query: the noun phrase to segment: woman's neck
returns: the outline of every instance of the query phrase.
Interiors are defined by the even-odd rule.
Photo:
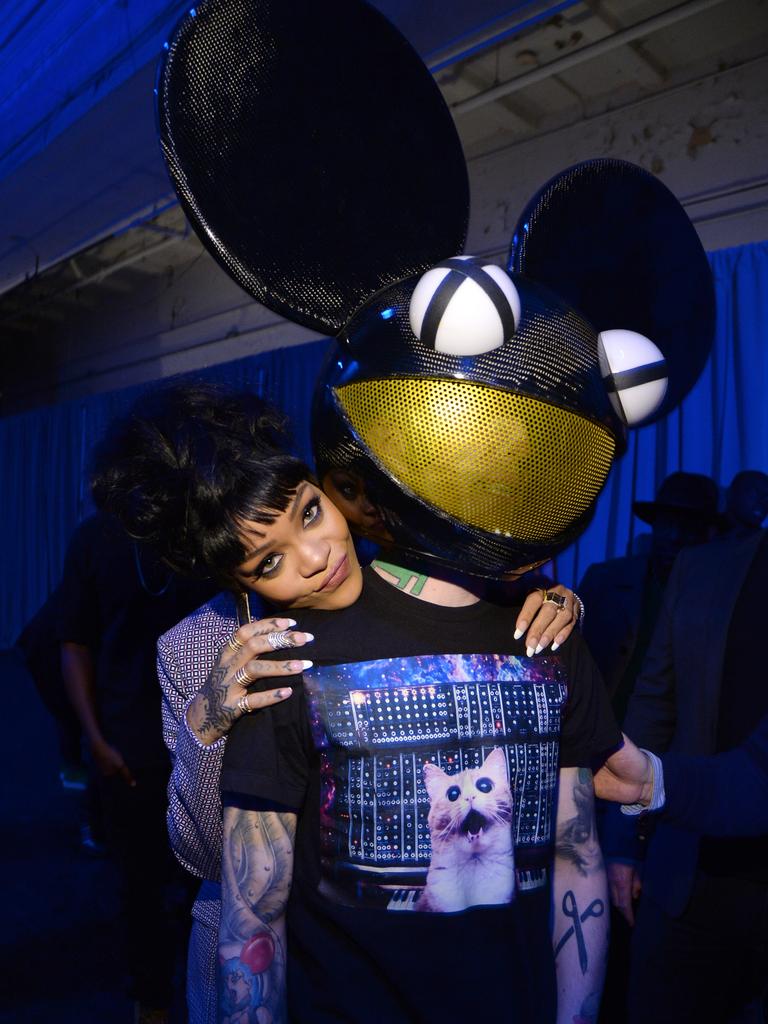
[[[432,604],[451,607],[459,607],[471,605],[479,600],[478,596],[458,583],[425,574],[422,568],[407,568],[379,559],[373,561],[372,566],[376,573],[386,581],[409,595]]]

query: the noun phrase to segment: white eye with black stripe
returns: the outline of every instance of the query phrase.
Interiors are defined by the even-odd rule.
[[[445,261],[425,272],[414,289],[409,308],[409,317],[412,330],[422,343],[440,352],[458,357],[478,355],[498,348],[513,335],[520,321],[521,305],[518,291],[508,274],[495,264],[483,264],[469,256],[460,256]]]
[[[667,364],[661,351],[651,340],[638,332],[622,329],[601,331],[598,340],[598,354],[602,376],[614,408],[628,426],[635,427],[647,419],[658,409],[666,394],[668,382]]]

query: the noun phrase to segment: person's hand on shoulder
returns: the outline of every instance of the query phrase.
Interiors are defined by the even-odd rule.
[[[261,692],[248,692],[248,686],[260,679],[295,676],[312,665],[310,661],[294,659],[282,660],[261,660],[262,655],[271,651],[300,647],[314,639],[311,634],[294,630],[295,620],[286,618],[271,618],[248,623],[236,630],[224,646],[204,685],[190,704],[187,713],[187,723],[202,745],[211,745],[228,732],[235,720],[251,712],[280,702],[290,697],[293,689],[288,685]]]
[[[553,652],[565,642],[583,615],[583,605],[575,592],[561,584],[557,584],[545,590],[540,588],[531,592],[526,599],[516,621],[515,640],[525,636],[526,652],[529,657],[542,652],[550,645]]]

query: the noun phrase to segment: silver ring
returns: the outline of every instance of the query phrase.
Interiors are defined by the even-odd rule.
[[[289,630],[275,631],[271,632],[267,635],[267,639],[272,649],[276,651],[281,649],[292,648],[296,645],[288,634]]]
[[[558,606],[559,611],[568,611],[567,597],[563,596],[552,591],[546,591],[544,596],[543,603],[552,603]]]
[[[244,694],[237,700],[237,705],[239,709],[243,714],[249,714],[252,710],[248,702],[248,694]]]
[[[246,666],[241,666],[236,672],[234,676],[234,681],[242,686],[246,686],[252,681],[247,670]]]
[[[237,638],[236,634],[233,634],[227,641],[226,646],[235,653],[238,653],[245,645]]]

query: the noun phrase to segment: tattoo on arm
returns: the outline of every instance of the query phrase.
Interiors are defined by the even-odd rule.
[[[592,780],[592,773],[589,769],[579,768],[573,782],[572,799],[576,812],[572,817],[558,823],[556,842],[556,855],[571,862],[584,878],[602,868],[602,857],[596,831],[594,808],[594,794]]]
[[[219,935],[219,1020],[226,1024],[249,1024],[253,1022],[283,1022],[286,1017],[285,988],[285,911],[291,887],[296,816],[289,813],[246,811],[227,807],[225,812],[222,872],[222,916]]]
[[[227,673],[227,667],[215,665],[200,692],[204,707],[203,719],[198,723],[197,730],[201,736],[213,732],[217,737],[228,732],[237,717],[235,709],[226,706],[227,686],[225,680]]]
[[[586,975],[589,965],[589,958],[584,927],[589,918],[600,918],[606,909],[603,899],[596,898],[581,912],[573,890],[567,890],[563,897],[562,906],[562,911],[565,917],[569,918],[573,923],[564,933],[555,948],[554,954],[556,959],[562,949],[575,936],[580,967],[582,975]]]

